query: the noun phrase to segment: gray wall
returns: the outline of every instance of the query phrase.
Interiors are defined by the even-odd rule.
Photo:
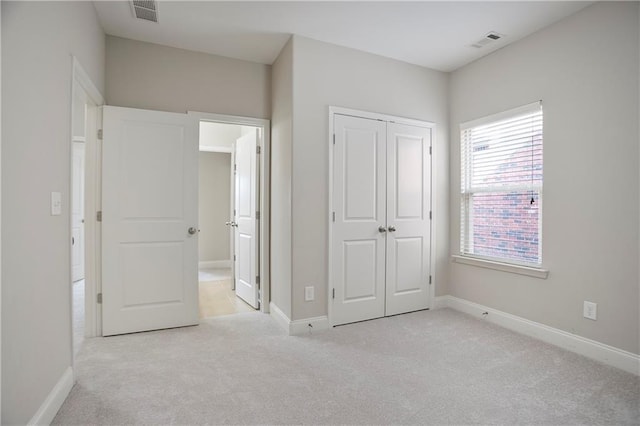
[[[639,354],[639,278],[638,274],[639,204],[639,180],[638,85],[639,67],[638,2],[612,3],[605,2],[590,6],[577,14],[454,72],[451,81],[451,252],[459,251],[459,194],[460,180],[459,123],[538,100],[543,99],[544,124],[543,266],[550,270],[549,278],[544,280],[460,264],[451,264],[450,294]],[[598,321],[591,321],[581,317],[584,300],[598,303]]]
[[[271,150],[271,231],[270,249],[271,259],[271,301],[286,315],[291,319],[291,211],[292,145],[293,129],[292,125],[293,111],[293,40],[290,39],[273,65],[272,72],[272,93]]]
[[[176,112],[196,111],[264,118],[270,118],[271,112],[270,90],[271,66],[260,64],[115,37],[107,36],[106,69],[106,100],[109,105]]]
[[[436,205],[434,224],[436,237],[437,259],[435,267],[437,294],[447,294],[449,207],[448,200],[449,174],[447,112],[448,74],[359,51],[325,43],[294,35],[293,52],[293,83],[292,208],[292,266],[292,320],[327,315],[327,278],[329,167],[328,106],[337,106],[389,114],[428,121],[436,123],[433,160],[434,170],[433,185]],[[304,286],[315,285],[316,300],[312,302],[304,302]]]
[[[2,291],[2,424],[24,424],[32,418],[72,361],[70,302],[70,167],[72,54],[76,56],[100,91],[104,89],[105,39],[92,4],[88,2],[16,3],[2,1]],[[50,195],[52,191],[61,191],[63,203],[62,216],[50,216]]]
[[[199,226],[200,232],[198,237],[199,251],[199,261],[230,260],[230,228],[224,224],[230,220],[230,165],[231,153],[199,152]]]

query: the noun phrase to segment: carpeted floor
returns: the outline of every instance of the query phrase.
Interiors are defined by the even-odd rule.
[[[58,424],[389,424],[517,424],[555,425],[582,424],[640,424],[640,378],[552,346],[448,309],[415,313],[338,327],[328,331],[296,337],[286,336],[268,315],[251,313],[211,318],[194,327],[86,340],[77,359],[77,382],[53,423]]]

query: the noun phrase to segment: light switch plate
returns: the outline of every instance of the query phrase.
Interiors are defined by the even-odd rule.
[[[313,301],[314,299],[314,287],[312,286],[306,286],[305,289],[305,301]]]
[[[52,216],[61,215],[62,207],[61,193],[59,192],[51,192],[51,214]]]
[[[584,300],[583,313],[584,318],[590,319],[593,320],[597,320],[597,304],[593,302],[585,301]]]

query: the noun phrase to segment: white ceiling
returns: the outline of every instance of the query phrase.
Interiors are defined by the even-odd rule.
[[[291,33],[388,57],[442,71],[451,71],[574,13],[592,3],[575,1],[491,2],[476,1],[468,2],[401,2],[397,1],[377,2],[270,2],[158,1],[159,24],[135,19],[129,1],[94,2],[104,31],[111,35],[272,65]],[[503,34],[504,38],[480,49],[469,46],[483,38],[490,30]]]

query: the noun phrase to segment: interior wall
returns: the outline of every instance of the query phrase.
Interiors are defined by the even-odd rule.
[[[199,142],[200,146],[223,148],[231,150],[233,144],[241,135],[241,130],[242,126],[205,121],[200,122],[199,135]]]
[[[230,227],[225,225],[225,222],[230,221],[230,176],[231,170],[230,165],[231,153],[199,152],[199,226],[200,232],[198,236],[199,262],[211,261],[230,260]]]
[[[72,362],[70,291],[71,280],[70,261],[70,193],[72,55],[76,56],[98,88],[104,90],[105,39],[91,2],[10,2],[2,1],[2,10],[2,213],[2,424],[27,424]],[[62,192],[63,207],[61,216],[50,216],[50,195],[52,191]]]
[[[107,36],[106,59],[106,100],[109,105],[183,113],[190,111],[195,111],[270,119],[271,111],[270,88],[271,66],[202,53],[110,36]]]
[[[548,279],[544,280],[461,264],[451,264],[450,294],[635,353],[639,353],[639,223],[639,144],[638,121],[639,65],[638,2],[600,2],[564,20],[454,72],[451,81],[451,253],[459,253],[460,123],[542,99],[544,115],[544,178],[542,251],[544,267],[550,270]],[[598,319],[594,321],[582,318],[584,300],[598,303]]]
[[[271,302],[277,306],[287,317],[291,318],[291,214],[292,144],[293,130],[292,126],[293,108],[293,41],[290,39],[272,66],[272,91],[271,152],[271,234],[270,244],[271,274],[270,280],[271,290]]]
[[[292,239],[293,251],[292,266],[292,320],[327,315],[328,261],[329,137],[328,106],[337,106],[434,122],[436,126],[433,143],[433,159],[434,229],[436,241],[435,285],[437,294],[447,294],[447,281],[449,244],[448,181],[448,74],[367,53],[294,35],[293,52],[293,96],[295,104],[293,122],[292,198],[293,202]],[[315,286],[315,301],[304,302],[304,286]]]

